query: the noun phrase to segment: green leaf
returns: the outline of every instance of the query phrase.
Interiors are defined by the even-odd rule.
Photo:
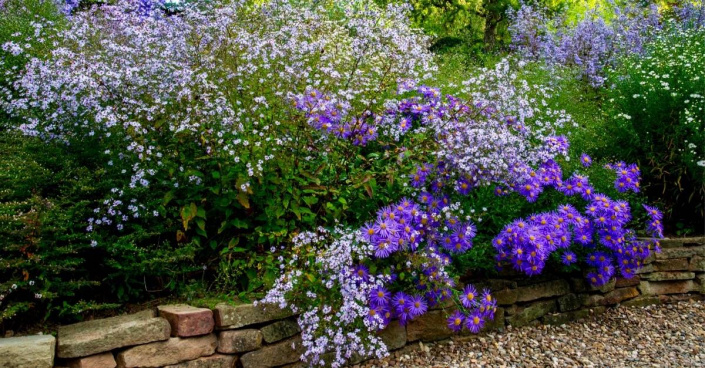
[[[220,172],[218,171],[212,171],[211,174],[214,179],[219,179],[221,176]]]

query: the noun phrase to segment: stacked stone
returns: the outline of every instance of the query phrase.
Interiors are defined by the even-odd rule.
[[[14,368],[89,367],[113,368],[120,367],[219,368],[303,367],[299,360],[303,350],[299,327],[292,313],[270,306],[218,304],[213,310],[182,305],[158,306],[158,315],[151,311],[79,323],[59,328],[58,338],[43,335],[0,339],[0,367]],[[701,299],[705,291],[705,238],[663,240],[663,252],[650,258],[636,276],[630,279],[619,278],[599,288],[591,287],[583,277],[556,278],[553,274],[534,277],[510,273],[500,274],[501,279],[484,279],[473,282],[477,287],[490,289],[498,304],[495,320],[487,325],[487,329],[501,329],[508,325],[561,324],[605,311],[607,307],[615,305],[640,306],[690,299]],[[447,339],[454,334],[446,326],[446,317],[455,307],[450,303],[438,307],[403,326],[395,321],[379,334],[390,350],[398,349],[409,343]],[[360,357],[353,357],[352,363],[363,361]]]

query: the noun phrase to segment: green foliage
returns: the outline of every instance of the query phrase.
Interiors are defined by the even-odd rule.
[[[632,57],[621,63],[622,67],[612,73],[611,80],[613,85],[608,94],[613,105],[611,128],[606,136],[610,153],[641,164],[645,181],[645,188],[650,197],[659,201],[667,212],[667,231],[674,232],[680,222],[680,227],[691,227],[702,233],[704,224],[700,219],[704,218],[705,186],[705,30],[677,31],[666,32],[648,47],[645,57]]]

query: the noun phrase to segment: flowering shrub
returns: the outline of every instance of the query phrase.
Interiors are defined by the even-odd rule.
[[[652,169],[645,171],[646,189],[654,198],[661,198],[662,203],[671,214],[677,216],[669,218],[669,223],[673,226],[680,223],[702,231],[703,222],[696,220],[705,217],[702,206],[705,201],[705,151],[703,147],[705,120],[705,74],[703,55],[705,48],[705,32],[702,28],[679,30],[680,26],[668,25],[668,31],[658,36],[655,41],[647,46],[643,57],[629,57],[611,74],[609,96],[613,105],[614,127],[610,130],[612,154],[649,165]]]
[[[605,84],[605,72],[607,68],[614,67],[621,56],[642,53],[644,44],[651,40],[660,29],[661,18],[656,7],[640,8],[636,6],[614,7],[614,19],[605,19],[594,9],[585,13],[583,17],[575,25],[565,24],[559,19],[547,19],[540,9],[524,4],[519,10],[510,12],[511,24],[509,28],[512,39],[512,48],[524,56],[546,61],[547,63],[575,67],[579,78],[597,88]]]
[[[534,202],[545,187],[551,186],[568,196],[579,194],[592,203],[584,216],[571,206],[566,206],[555,213],[537,215],[529,221],[518,220],[494,240],[501,261],[510,261],[519,269],[531,275],[540,273],[549,254],[559,249],[566,249],[574,242],[595,248],[599,243],[614,253],[592,253],[585,261],[599,270],[587,276],[594,285],[601,285],[614,276],[613,257],[625,276],[635,272],[656,241],[639,242],[626,226],[631,217],[627,202],[613,201],[593,191],[586,177],[576,175],[564,181],[556,160],[567,155],[568,143],[565,137],[554,135],[557,128],[570,121],[568,116],[539,106],[541,102],[527,98],[531,87],[516,81],[507,61],[502,61],[492,70],[483,70],[484,78],[465,81],[465,99],[442,95],[438,89],[403,82],[398,89],[402,97],[413,89],[417,95],[387,102],[382,112],[367,111],[360,117],[348,117],[346,112],[332,107],[337,103],[320,91],[310,89],[295,99],[310,125],[330,135],[362,146],[374,141],[420,139],[414,143],[430,150],[434,163],[422,163],[410,174],[407,192],[410,197],[378,210],[376,219],[357,229],[338,228],[333,232],[303,233],[296,237],[293,253],[281,257],[283,273],[262,301],[298,312],[305,350],[303,358],[312,364],[325,364],[326,353],[332,353],[331,364],[339,367],[356,354],[379,357],[387,353],[384,344],[374,333],[395,318],[404,324],[449,299],[454,301],[458,309],[448,316],[448,327],[457,332],[464,328],[477,333],[487,319],[491,319],[496,305],[488,291],[479,292],[470,284],[461,291],[454,291],[455,282],[448,270],[452,257],[472,249],[477,227],[459,201],[476,188],[498,183],[497,195],[502,196],[514,191]],[[620,163],[613,167],[618,171],[616,189],[638,191],[639,169]],[[648,207],[653,211],[649,228],[655,239],[661,237],[660,212]],[[575,263],[579,257],[567,250],[563,255],[566,263]],[[585,155],[582,162],[588,166],[592,161]],[[593,242],[593,231],[600,238]]]
[[[361,212],[395,189],[376,185],[392,175],[394,157],[377,160],[348,145],[332,144],[292,113],[290,94],[302,92],[308,86],[326,89],[353,112],[380,105],[400,77],[422,79],[436,68],[425,48],[426,39],[406,24],[403,6],[381,9],[363,2],[346,5],[330,1],[306,7],[285,1],[274,1],[262,5],[240,2],[219,6],[202,4],[184,8],[177,16],[169,16],[158,9],[125,2],[72,12],[67,29],[44,41],[58,46],[47,56],[31,58],[20,75],[8,68],[5,75],[14,82],[5,91],[4,109],[21,121],[20,129],[26,134],[71,145],[100,148],[98,156],[114,185],[94,207],[94,214],[86,219],[86,229],[93,233],[94,246],[112,248],[107,236],[123,236],[160,224],[171,230],[169,246],[176,249],[187,243],[199,249],[197,257],[225,285],[243,290],[261,287],[263,274],[277,266],[267,262],[265,250],[287,238],[293,229],[312,228],[346,217],[348,208],[360,208]],[[151,238],[136,239],[123,254],[166,240],[156,231]],[[27,52],[19,38],[11,38],[2,47],[20,55]],[[115,262],[113,267],[124,267],[131,262]],[[352,167],[348,161],[365,160]]]

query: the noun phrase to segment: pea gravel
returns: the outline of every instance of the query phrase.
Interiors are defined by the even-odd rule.
[[[369,361],[353,367],[360,368],[401,367],[409,368],[464,367],[705,367],[705,303],[696,301],[634,308],[621,307],[609,309],[606,313],[560,326],[539,325],[534,327],[508,328],[501,332],[490,332],[472,336],[458,336],[453,339],[427,345],[419,343],[405,347],[382,360]]]

